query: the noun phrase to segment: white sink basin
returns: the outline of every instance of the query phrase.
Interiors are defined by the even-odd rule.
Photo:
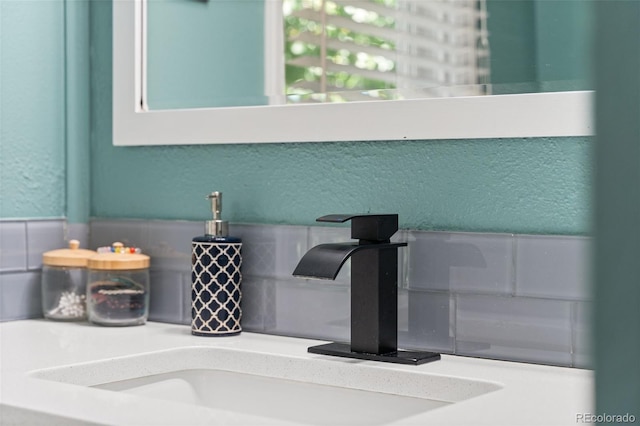
[[[384,364],[324,357],[295,357],[223,348],[201,347],[186,347],[36,371],[31,373],[32,377],[77,385],[88,386],[101,391],[119,392],[162,401],[171,404],[186,404],[256,416],[282,422],[315,425],[339,424],[360,425],[376,425],[387,424],[501,389],[499,385],[491,382],[431,374],[420,368],[412,367],[402,370],[387,369]]]
[[[402,396],[280,379],[216,370],[183,370],[174,372],[106,384],[97,386],[97,388],[123,392],[141,396],[191,404],[306,424],[327,426],[335,423],[336,413],[339,413],[341,423],[352,425],[366,425],[385,424],[400,418],[422,413],[449,404],[449,402]]]

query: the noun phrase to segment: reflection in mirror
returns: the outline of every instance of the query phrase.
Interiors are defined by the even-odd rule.
[[[472,92],[489,82],[489,45],[487,27],[486,1],[467,0],[450,3],[419,0],[340,1],[326,1],[284,0],[286,91],[289,101],[329,101],[338,102],[358,100],[410,98],[415,90],[428,87],[455,86],[467,86]]]
[[[590,1],[543,0],[149,0],[147,6],[147,103],[150,109],[158,109],[261,105],[308,102],[335,102],[558,91],[589,90]]]

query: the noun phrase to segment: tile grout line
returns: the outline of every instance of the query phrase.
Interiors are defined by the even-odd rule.
[[[577,302],[573,300],[570,304],[570,325],[571,329],[570,338],[571,339],[570,346],[570,351],[571,367],[575,367],[576,361],[575,356],[576,352],[577,340]]]
[[[24,258],[25,264],[25,272],[29,272],[31,271],[30,264],[30,249],[29,234],[29,230],[28,221],[22,221],[24,228],[25,253],[24,254],[25,260]]]
[[[512,247],[511,262],[510,267],[511,265],[511,296],[516,298],[517,288],[517,272],[518,246],[517,242],[518,238],[516,234],[511,234],[511,241]]]
[[[453,341],[452,344],[452,348],[453,354],[457,354],[458,350],[457,346],[457,342],[458,330],[457,331],[458,323],[457,319],[458,317],[457,311],[458,309],[458,294],[451,291],[450,296],[450,301],[453,305],[453,310],[452,317],[450,320],[452,323],[452,337]]]

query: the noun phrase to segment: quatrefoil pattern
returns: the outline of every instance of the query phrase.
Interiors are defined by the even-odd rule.
[[[241,307],[241,291],[240,287],[242,280],[240,269],[242,261],[241,254],[242,243],[214,243],[192,242],[192,330],[194,334],[205,335],[214,335],[237,334],[242,330],[240,321],[242,316]]]

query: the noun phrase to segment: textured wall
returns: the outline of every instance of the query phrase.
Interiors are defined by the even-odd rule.
[[[189,1],[155,0],[148,3],[148,70],[147,77],[148,103],[151,108],[165,109],[169,108],[247,105],[259,105],[269,102],[264,93],[263,49],[264,43],[264,4],[260,1]]]
[[[92,6],[91,34],[95,53],[92,65],[93,107],[92,184],[92,216],[119,218],[204,219],[210,214],[204,195],[213,190],[224,191],[226,218],[235,222],[309,224],[320,215],[339,212],[391,211],[400,213],[402,228],[533,233],[584,234],[589,232],[590,178],[590,138],[336,143],[158,147],[113,147],[111,129],[111,16],[109,2],[94,2]],[[367,125],[361,119],[353,125]]]
[[[577,234],[588,231],[589,168],[584,165],[588,163],[589,142],[581,139],[525,140],[501,140],[389,143],[347,143],[159,148],[113,148],[106,136],[94,146],[93,191],[93,214],[102,217],[119,217],[181,219],[204,219],[210,210],[203,196],[214,189],[223,190],[226,217],[235,222],[310,224],[317,217],[326,213],[391,211],[400,213],[402,228]]]
[[[44,0],[40,1],[0,1],[0,67],[1,71],[0,84],[0,218],[15,217],[60,217],[65,215],[65,90],[64,79],[65,57],[64,30],[64,0]]]

